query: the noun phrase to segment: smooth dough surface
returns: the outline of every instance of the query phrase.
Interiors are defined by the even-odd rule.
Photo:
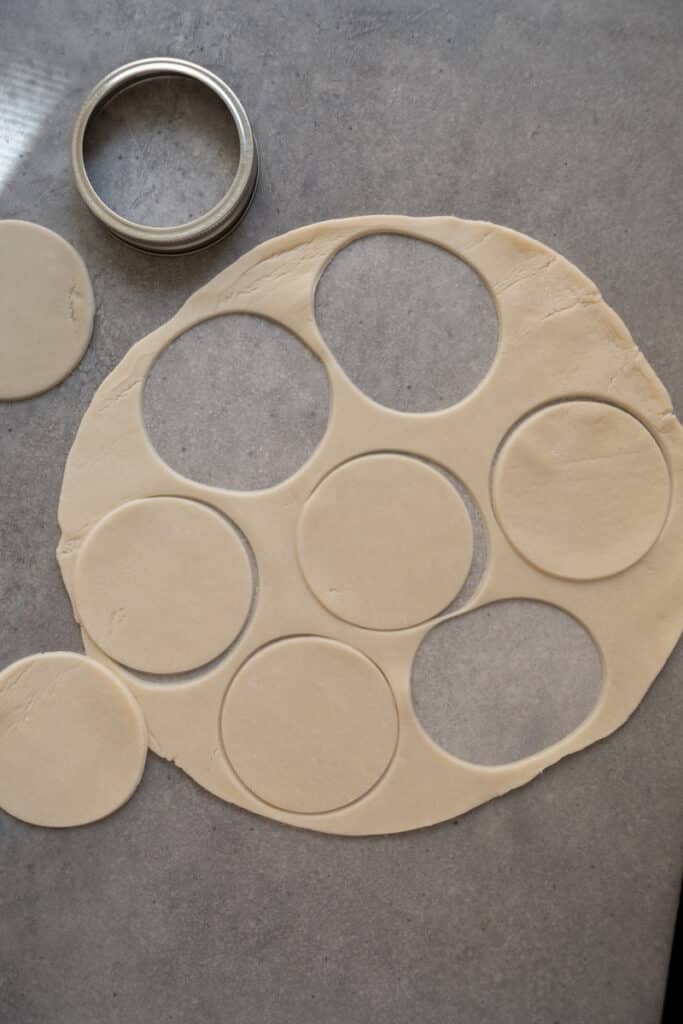
[[[152,747],[221,799],[292,825],[341,834],[378,834],[421,827],[456,816],[527,782],[561,759],[617,731],[637,707],[679,638],[683,624],[683,434],[668,395],[620,320],[588,278],[549,247],[505,227],[448,217],[416,218],[379,215],[315,224],[259,245],[193,295],[170,321],[135,345],[100,387],[84,417],[65,469],[59,512],[62,537],[57,554],[88,653],[115,671],[143,706]],[[233,313],[263,316],[296,335],[325,366],[332,397],[327,431],[309,459],[287,480],[259,492],[223,491],[180,476],[164,463],[149,442],[142,417],[142,391],[153,362],[180,334],[213,317]],[[490,288],[500,322],[498,352],[484,380],[465,399],[448,409],[411,415],[377,405],[355,387],[332,356],[316,323],[313,300],[320,276],[334,255],[357,238],[390,232],[433,243],[467,262]],[[578,620],[596,646],[603,675],[600,696],[584,720],[554,743],[517,761],[483,766],[452,756],[427,735],[414,714],[411,687],[412,662],[423,638],[440,622],[457,617],[465,631],[469,613],[507,599],[529,599],[551,605]],[[109,617],[119,606],[105,576],[131,554],[117,529],[88,570],[100,523],[113,523],[132,502],[160,495],[198,502],[219,512],[242,533],[255,559],[259,586],[248,622],[224,657],[184,683],[145,680],[113,661]],[[207,656],[207,649],[185,656],[203,630],[190,603],[166,620],[166,589],[197,584],[195,565],[213,566],[216,547],[207,534],[179,537],[182,571],[165,576],[176,540],[160,543],[155,527],[131,534],[160,549],[142,575],[145,551],[129,561],[130,579],[142,588],[127,645],[115,651],[140,665],[152,635],[155,656],[166,668]],[[459,588],[471,553],[469,525],[450,479],[470,494],[486,533],[486,564],[476,589],[457,610],[440,611]],[[242,588],[218,587],[199,606],[237,624],[244,616],[246,584]],[[324,671],[309,651],[331,642],[343,646],[349,671]],[[396,715],[395,746],[381,700],[357,711],[380,688],[380,678],[390,688]],[[360,697],[355,666],[369,664],[367,694]],[[325,742],[335,712],[348,743],[341,753],[334,730]],[[129,612],[135,605],[124,575],[119,580]]]
[[[457,595],[468,574],[472,560],[473,546],[472,528],[464,502],[452,484],[436,470],[414,459],[394,454],[381,454],[350,461],[326,477],[305,505],[299,522],[298,547],[304,575],[319,600],[336,616],[364,627],[391,630],[415,625],[441,612]]]
[[[303,813],[327,812],[342,807],[363,796],[380,778],[392,758],[398,734],[397,715],[391,690],[379,669],[368,659],[350,647],[326,639],[301,637],[281,641],[261,649],[242,667],[229,688],[223,710],[222,735],[226,754],[241,781],[263,801],[285,810]]]
[[[147,733],[141,708],[124,684],[111,672],[92,659],[74,653],[60,652],[34,655],[17,662],[0,672],[0,808],[30,824],[58,827],[76,826],[98,820],[114,811],[129,799],[141,779],[147,755]]]
[[[0,221],[0,400],[21,399],[37,395],[60,383],[78,364],[86,350],[91,336],[94,316],[94,296],[86,267],[76,250],[57,234],[37,224],[15,220]]]
[[[222,653],[233,642],[247,617],[252,595],[252,575],[248,557],[235,529],[216,511],[198,503],[175,498],[154,498],[130,502],[110,514],[90,532],[80,554],[76,577],[76,603],[82,622],[99,645],[115,660],[140,671],[152,673],[178,673],[200,667]]]
[[[555,404],[534,414],[515,428],[503,447],[494,472],[494,499],[500,525],[520,552],[542,570],[572,579],[594,579],[620,572],[639,560],[655,541],[667,516],[670,494],[670,480],[664,457],[652,435],[635,417],[615,407],[596,402],[577,401]]]

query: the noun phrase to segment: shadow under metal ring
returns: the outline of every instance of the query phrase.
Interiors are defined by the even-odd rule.
[[[235,228],[248,209],[256,188],[258,176],[258,159],[255,139],[245,110],[237,96],[220,78],[207,69],[186,60],[170,58],[150,58],[131,62],[109,73],[95,87],[87,98],[76,119],[72,137],[72,165],[77,187],[82,198],[93,214],[118,238],[134,247],[155,253],[185,253],[210,245]],[[194,219],[176,226],[154,227],[137,223],[118,214],[105,203],[95,190],[87,174],[84,159],[84,140],[90,118],[111,99],[130,86],[152,78],[171,76],[190,78],[201,83],[213,91],[225,105],[234,122],[239,140],[239,160],[236,173],[225,195],[209,211]]]

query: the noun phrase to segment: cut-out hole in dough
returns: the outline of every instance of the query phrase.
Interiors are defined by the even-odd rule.
[[[387,680],[375,664],[354,648],[333,640],[310,636],[281,639],[256,652],[239,670],[227,692],[222,715],[222,733],[225,750],[232,767],[247,788],[264,801],[282,809],[299,813],[323,813],[345,806],[365,795],[381,778],[393,756],[399,731],[395,701]]]
[[[220,513],[198,502],[172,497],[136,499],[110,512],[89,532],[77,558],[75,578],[75,601],[79,617],[87,632],[109,657],[132,669],[154,673],[178,673],[206,665],[229,647],[241,630],[249,612],[253,589],[250,561],[237,530]]]
[[[412,669],[412,694],[414,708],[423,727],[442,748],[465,761],[482,764],[503,764],[531,755],[562,739],[585,719],[598,700],[602,677],[601,659],[590,635],[575,619],[557,608],[537,601],[512,600],[495,603],[437,625],[428,634],[418,650]]]
[[[498,324],[494,304],[484,283],[465,263],[435,245],[398,235],[380,234],[356,240],[338,253],[323,273],[316,292],[316,317],[322,336],[346,373],[359,388],[379,403],[405,412],[424,412],[451,407],[469,394],[482,380],[491,366],[497,347]]]
[[[470,573],[473,550],[472,525],[463,499],[446,477],[424,461],[395,453],[379,453],[353,459],[334,470],[322,481],[305,504],[299,522],[297,543],[300,563],[307,582],[319,601],[339,618],[367,628],[392,630],[412,626],[439,613],[455,598]]]
[[[250,315],[230,315],[210,319],[177,338],[160,356],[150,371],[144,391],[144,422],[150,438],[160,456],[180,474],[211,486],[250,490],[273,486],[290,476],[309,458],[326,430],[329,408],[328,376],[322,364],[300,340],[273,322]]]
[[[174,76],[149,79],[131,86],[115,96],[91,118],[84,140],[84,155],[87,172],[95,190],[110,208],[134,222],[160,227],[181,224],[202,215],[214,206],[227,191],[236,171],[239,159],[239,140],[236,127],[225,105],[208,87],[190,79]]]
[[[640,559],[655,541],[666,519],[670,496],[670,478],[665,459],[655,439],[637,418],[618,408],[598,401],[570,401],[553,404],[531,414],[513,429],[500,450],[493,473],[493,495],[497,518],[510,541],[530,562],[549,573],[571,579],[597,579],[620,572]]]

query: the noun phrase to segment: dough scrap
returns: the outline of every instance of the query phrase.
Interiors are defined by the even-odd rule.
[[[67,652],[32,655],[15,663],[0,673],[0,808],[30,824],[57,827],[69,827],[93,822],[111,813],[127,801],[138,786],[144,770],[148,743],[144,717],[136,700],[116,675],[90,658]]]
[[[77,366],[86,351],[92,333],[95,305],[92,288],[86,267],[76,250],[57,234],[39,225],[19,220],[0,221],[0,400],[22,399],[38,395],[58,384]]]
[[[327,222],[306,227],[259,245],[193,295],[168,323],[137,343],[100,387],[84,417],[65,469],[59,512],[62,537],[57,553],[64,580],[80,620],[78,580],[90,533],[104,517],[133,500],[169,495],[204,503],[222,513],[245,536],[257,563],[259,586],[254,611],[238,641],[220,662],[187,683],[151,683],[112,661],[81,622],[85,649],[124,681],[144,709],[152,748],[222,799],[291,825],[352,836],[403,831],[451,818],[529,781],[549,766],[617,730],[635,710],[679,638],[683,624],[683,433],[668,395],[622,323],[586,276],[547,246],[507,228],[449,217],[415,218],[382,215]],[[333,398],[328,429],[318,448],[291,478],[269,489],[252,493],[214,489],[175,474],[153,450],[143,426],[141,395],[146,377],[159,353],[182,333],[210,317],[233,313],[265,316],[297,335],[326,366]],[[486,529],[488,561],[477,590],[462,608],[392,631],[364,627],[338,617],[315,596],[298,561],[297,536],[319,489],[350,461],[387,452],[430,462],[461,482],[476,502]],[[410,416],[376,405],[350,382],[327,348],[315,321],[313,300],[320,273],[339,250],[359,237],[388,231],[431,242],[466,261],[490,287],[501,322],[498,351],[487,377],[467,398],[449,409]],[[574,616],[594,639],[604,667],[603,688],[596,706],[580,725],[551,746],[512,763],[481,766],[453,757],[431,740],[418,723],[411,701],[411,663],[422,640],[437,623],[459,616],[465,629],[469,612],[512,597],[544,601]],[[302,780],[294,730],[277,736],[271,768],[263,758],[264,736],[271,735],[279,701],[264,705],[251,696],[272,677],[256,671],[296,636],[340,644],[373,663],[391,688],[398,724],[395,748],[379,779],[365,791],[351,784],[358,770],[364,787],[374,773],[340,759],[325,768],[325,797],[317,802],[315,778]],[[550,514],[558,501],[556,460],[541,448],[540,472],[548,471],[551,500],[534,508],[541,562],[565,574],[546,571],[524,557],[503,531],[517,529],[514,510],[527,493],[524,481],[534,468],[524,452],[538,452],[534,418],[540,408],[578,401],[595,402],[590,411],[610,426],[629,413],[642,427],[627,473],[607,471],[609,508],[618,510],[617,488],[634,508],[616,521],[624,537],[588,536],[590,550],[608,538],[595,563],[571,531],[567,534],[569,560],[558,563]],[[600,477],[573,471],[559,500],[576,501],[584,522]],[[387,750],[385,718],[363,717],[363,749]],[[331,721],[338,707],[339,688],[323,685],[316,721]],[[569,579],[572,565],[585,573],[594,563],[603,579]],[[569,438],[592,459],[590,431]],[[633,480],[655,489],[640,503]],[[312,750],[320,750],[324,730],[313,729]],[[290,673],[281,683],[283,694],[297,689]],[[507,474],[517,466],[523,479],[521,490]],[[649,437],[661,451],[668,480],[664,476]],[[659,521],[664,493],[671,495],[663,522]],[[349,792],[358,794],[350,802],[332,809]],[[314,673],[302,674],[302,696]],[[516,543],[527,548],[533,539],[521,534]],[[233,734],[242,714],[245,733]],[[608,452],[607,467],[622,465]],[[254,761],[250,761],[247,737],[252,736]],[[433,582],[424,574],[425,595]],[[583,479],[594,480],[584,494]]]

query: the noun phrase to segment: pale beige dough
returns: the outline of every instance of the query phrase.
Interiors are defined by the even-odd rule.
[[[227,757],[239,778],[259,798],[279,808],[300,813],[319,813],[338,809],[363,796],[381,777],[393,755],[398,733],[397,712],[390,687],[377,666],[352,648],[327,639],[300,637],[281,641],[261,649],[240,669],[229,688],[222,714],[222,736]]]
[[[76,603],[82,622],[93,638],[111,657],[129,667],[149,673],[178,673],[200,667],[222,653],[237,636],[247,617],[252,595],[250,561],[235,529],[217,512],[198,503],[174,498],[155,498],[130,502],[108,515],[90,532],[80,554],[76,576]]]
[[[27,398],[41,393],[61,382],[79,363],[87,348],[91,336],[94,316],[94,296],[86,267],[76,250],[57,234],[37,224],[16,220],[0,221],[0,400]]]
[[[331,612],[343,619],[373,629],[397,629],[412,626],[441,612],[456,596],[468,574],[472,560],[473,538],[469,517],[462,498],[442,474],[415,459],[395,454],[380,454],[348,462],[325,478],[304,506],[299,524],[298,547],[303,573],[316,596]]]
[[[95,661],[81,655],[65,652],[34,655],[17,662],[0,673],[0,808],[30,824],[58,827],[75,826],[99,820],[126,802],[137,787],[143,773],[147,751],[147,734],[143,715],[135,698],[114,674]]]
[[[493,494],[498,520],[512,543],[537,567],[560,576],[585,580],[604,577],[620,572],[639,560],[654,543],[667,516],[670,494],[670,480],[664,456],[650,432],[632,415],[604,403],[577,401],[555,404],[534,414],[515,428],[503,447],[495,466]]]
[[[683,433],[667,394],[620,320],[586,276],[547,246],[501,226],[455,219],[378,216],[319,223],[261,244],[192,296],[171,321],[135,345],[101,386],[85,414],[66,466],[59,510],[62,537],[57,555],[89,654],[115,671],[143,707],[152,747],[221,798],[286,823],[326,832],[372,834],[407,830],[451,818],[530,780],[562,758],[614,732],[633,714],[683,629]],[[142,416],[143,383],[157,357],[177,336],[210,317],[233,313],[264,316],[297,335],[324,364],[333,396],[327,433],[311,457],[289,480],[260,492],[214,489],[176,474],[158,456],[147,439]],[[490,287],[501,323],[497,355],[485,379],[465,400],[447,410],[410,416],[378,405],[362,394],[344,374],[320,335],[313,312],[316,282],[339,249],[364,235],[398,232],[437,245],[468,262]],[[416,719],[411,697],[411,664],[422,639],[440,621],[467,613],[507,598],[529,598],[562,608],[584,626],[597,646],[604,672],[601,696],[587,718],[553,745],[513,763],[481,766],[452,757],[429,738]],[[244,534],[258,566],[258,591],[250,620],[224,658],[187,683],[143,680],[105,654],[107,613],[118,608],[96,576],[117,570],[106,544],[91,577],[86,570],[99,523],[133,500],[172,495],[214,507]],[[339,554],[350,544],[344,514],[324,493],[379,453],[394,453],[385,465],[419,464],[427,482],[423,502],[406,506],[423,524],[452,522],[440,543],[451,582],[446,589],[429,531],[404,526],[405,564],[426,566],[406,594],[398,566],[375,564],[379,578],[345,603],[331,592],[346,571]],[[126,596],[131,648],[114,652],[135,662],[152,635],[155,655],[166,668],[207,656],[207,649],[186,657],[196,623],[165,625],[160,596],[155,558],[149,593],[136,605]],[[317,670],[317,660],[276,661],[296,648],[282,641],[302,636],[343,645],[354,665],[373,663],[367,696],[380,693],[379,678],[390,688],[396,715],[395,749],[380,702],[359,713],[356,669],[343,676],[355,701],[340,704],[341,675]],[[434,615],[456,593],[469,558],[469,532],[449,479],[432,467],[440,467],[471,495],[486,531],[487,563],[477,590],[459,610]],[[343,504],[372,560],[379,523],[366,513],[379,484],[370,474]],[[244,613],[246,587],[216,592],[207,605],[238,624]],[[216,545],[199,533],[192,558],[182,557],[183,575],[193,581],[195,561],[213,563]],[[318,515],[329,518],[330,548],[315,550],[308,527]],[[146,576],[143,550],[127,566],[137,583]],[[425,615],[430,617],[408,628],[376,629],[358,622],[405,624]],[[543,480],[541,504],[530,499],[529,480]],[[349,748],[338,758],[335,715]],[[86,578],[97,594],[92,606],[80,590]],[[386,533],[393,551],[398,531],[389,520]],[[327,748],[335,761],[316,771]],[[148,544],[157,544],[155,530],[145,531]],[[399,570],[396,593],[386,585]],[[356,722],[358,739],[343,731]]]

